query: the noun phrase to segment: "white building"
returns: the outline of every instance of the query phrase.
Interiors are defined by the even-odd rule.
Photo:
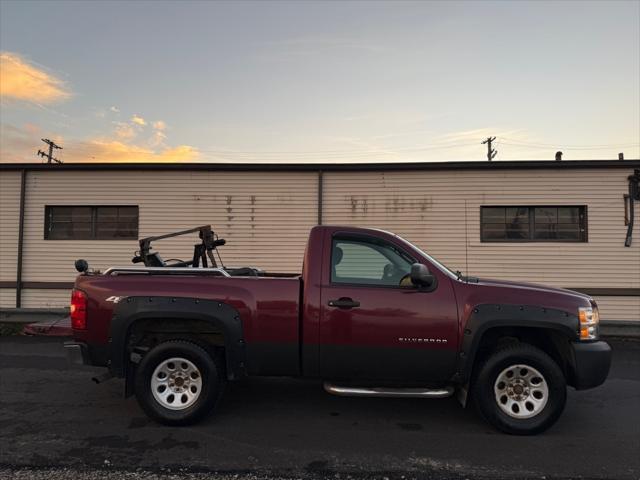
[[[212,164],[0,164],[0,307],[6,311],[17,308],[65,308],[74,278],[74,259],[86,258],[93,269],[129,264],[141,238],[210,223],[227,245],[220,250],[226,265],[254,265],[273,272],[299,272],[308,231],[316,223],[377,227],[398,233],[450,267],[470,275],[541,283],[587,292],[599,303],[603,320],[614,322],[640,322],[640,202],[635,201],[635,226],[630,247],[625,246],[630,219],[629,179],[640,166],[640,161],[544,161],[342,165],[294,164],[262,165]],[[157,244],[163,258],[190,258],[194,239],[181,237]]]

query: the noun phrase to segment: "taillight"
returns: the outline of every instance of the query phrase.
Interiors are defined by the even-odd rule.
[[[79,290],[73,289],[71,295],[70,312],[71,324],[73,329],[86,329],[87,303],[87,297],[85,293]]]

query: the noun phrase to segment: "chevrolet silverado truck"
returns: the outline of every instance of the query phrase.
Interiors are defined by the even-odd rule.
[[[74,361],[109,369],[96,382],[112,377],[125,378],[125,395],[135,395],[143,411],[154,420],[171,426],[195,423],[214,411],[227,382],[254,376],[288,376],[320,379],[328,393],[345,396],[437,398],[456,395],[463,405],[472,399],[482,417],[497,429],[510,434],[538,434],[554,424],[565,407],[567,385],[581,391],[603,384],[608,374],[612,354],[609,345],[599,339],[599,316],[596,302],[585,294],[551,287],[470,277],[454,272],[417,247],[397,235],[380,230],[337,226],[316,226],[310,232],[301,274],[271,274],[249,267],[232,269],[217,265],[212,252],[225,241],[214,239],[210,228],[199,227],[202,244],[195,246],[193,261],[164,262],[157,252],[151,252],[149,239],[140,240],[141,250],[133,262],[144,262],[144,266],[112,267],[102,272],[91,272],[83,259],[75,263],[79,271],[72,294],[70,312],[75,340],[65,345]]]

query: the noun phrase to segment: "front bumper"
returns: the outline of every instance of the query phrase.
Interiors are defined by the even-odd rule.
[[[570,384],[578,390],[593,388],[602,384],[606,379],[610,369],[612,353],[610,346],[605,341],[597,341],[588,343],[576,342],[571,343],[572,350],[571,373]]]
[[[69,341],[64,343],[64,348],[66,349],[68,362],[72,365],[91,365],[90,359],[89,352],[87,345],[83,343]]]

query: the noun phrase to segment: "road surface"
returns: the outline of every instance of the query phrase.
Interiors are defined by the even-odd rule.
[[[56,479],[61,478],[123,478],[151,475],[155,478],[173,478],[177,471],[186,477],[203,478],[213,471],[223,478],[321,478],[516,478],[640,478],[640,341],[613,340],[614,360],[609,380],[599,388],[583,392],[569,391],[567,409],[558,423],[546,433],[535,437],[517,437],[500,434],[480,420],[473,409],[462,409],[454,399],[437,400],[344,398],[326,395],[319,381],[288,379],[253,379],[230,385],[216,414],[200,425],[176,429],[149,422],[133,398],[122,399],[123,382],[116,379],[97,386],[89,378],[99,370],[86,367],[68,367],[60,338],[0,336],[0,477]]]

